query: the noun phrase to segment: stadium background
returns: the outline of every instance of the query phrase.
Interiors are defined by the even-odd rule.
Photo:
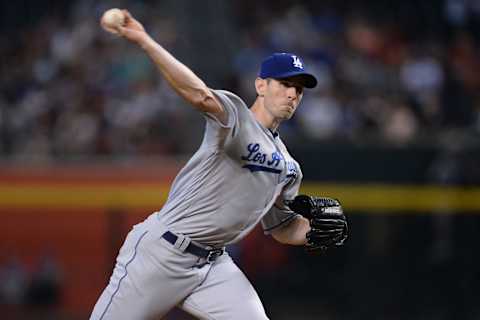
[[[100,30],[97,22],[102,12],[109,7],[128,7],[157,40],[200,75],[212,87],[230,89],[250,102],[254,99],[252,83],[261,58],[272,51],[293,51],[304,57],[320,79],[320,87],[306,96],[295,118],[280,130],[293,155],[302,163],[305,176],[304,192],[337,197],[345,204],[352,232],[345,246],[321,256],[306,256],[301,249],[277,245],[257,228],[246,240],[229,249],[257,289],[272,319],[480,319],[480,270],[478,236],[480,229],[480,68],[479,45],[480,2],[475,0],[331,1],[179,1],[157,1],[9,1],[0,3],[0,66],[0,312],[2,319],[85,319],[108,278],[116,253],[130,227],[163,205],[171,179],[200,142],[203,123],[200,117],[171,92],[141,50]],[[179,311],[173,311],[167,319],[189,319]]]

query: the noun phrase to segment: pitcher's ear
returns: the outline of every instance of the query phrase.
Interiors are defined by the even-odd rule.
[[[268,80],[257,77],[255,81],[255,85],[256,91],[258,95],[258,96],[263,97],[267,86],[267,81]]]

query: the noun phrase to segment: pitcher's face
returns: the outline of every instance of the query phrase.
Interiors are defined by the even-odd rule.
[[[265,109],[273,116],[278,119],[286,120],[291,118],[296,110],[303,96],[303,87],[299,82],[287,78],[285,79],[260,79],[266,82],[261,94],[263,96]]]

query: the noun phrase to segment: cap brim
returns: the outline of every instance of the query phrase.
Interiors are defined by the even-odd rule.
[[[316,87],[318,82],[316,78],[312,74],[308,73],[300,72],[288,72],[290,73],[285,73],[281,75],[275,77],[275,79],[295,78],[291,80],[296,81],[298,80],[305,88],[307,88],[311,89]]]

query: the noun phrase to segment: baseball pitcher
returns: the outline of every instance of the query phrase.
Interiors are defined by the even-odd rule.
[[[308,72],[301,58],[291,53],[274,53],[263,61],[254,83],[258,97],[249,109],[242,99],[231,92],[211,89],[187,67],[174,57],[148,35],[141,24],[123,9],[125,17],[122,23],[114,27],[114,31],[144,50],[158,68],[164,78],[176,92],[198,110],[205,120],[205,130],[203,140],[198,150],[181,170],[172,184],[168,199],[161,210],[152,214],[143,222],[133,227],[120,250],[110,281],[96,303],[90,319],[158,319],[176,306],[201,319],[268,319],[259,297],[251,284],[223,248],[242,239],[260,222],[266,232],[283,244],[304,245],[308,251],[322,251],[342,244],[347,236],[347,224],[339,200],[298,195],[302,173],[299,165],[288,152],[279,135],[278,128],[281,122],[290,119],[302,100],[304,88],[315,88],[317,79]]]

